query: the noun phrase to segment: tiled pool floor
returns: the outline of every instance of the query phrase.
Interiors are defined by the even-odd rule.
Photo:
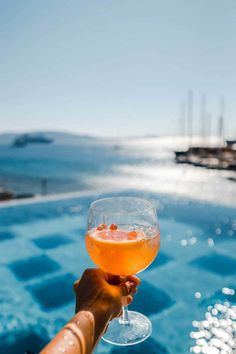
[[[159,256],[147,270],[140,274],[142,284],[131,308],[142,312],[150,318],[153,324],[153,333],[150,339],[139,345],[126,348],[117,348],[101,342],[96,350],[96,354],[138,353],[177,354],[188,353],[190,349],[194,352],[198,352],[195,346],[202,347],[190,333],[194,330],[191,322],[203,320],[209,306],[226,301],[232,306],[235,302],[235,296],[221,293],[224,287],[231,289],[236,285],[236,210],[169,199],[154,195],[145,195],[146,198],[158,199],[161,233],[161,250]],[[0,353],[22,353],[28,349],[38,351],[74,313],[74,301],[72,287],[74,280],[79,277],[85,268],[93,266],[85,249],[84,238],[88,205],[96,196],[69,201],[50,203],[33,206],[25,206],[13,207],[0,210],[0,277],[1,281],[0,294]],[[236,309],[235,316],[231,321],[236,326]]]

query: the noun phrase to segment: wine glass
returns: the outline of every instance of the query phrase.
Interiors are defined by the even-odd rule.
[[[91,204],[88,217],[88,224],[86,238],[86,245],[88,253],[93,261],[99,268],[108,273],[122,277],[139,273],[148,267],[157,255],[160,245],[160,235],[158,221],[155,207],[152,202],[142,199],[134,197],[113,197],[96,200]],[[104,340],[112,344],[124,346],[140,343],[149,337],[152,331],[152,325],[148,318],[138,312],[128,311],[127,306],[122,306],[122,317],[113,319],[110,323],[107,333],[103,337]]]

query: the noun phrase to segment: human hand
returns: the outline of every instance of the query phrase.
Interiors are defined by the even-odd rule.
[[[108,314],[110,319],[118,316],[121,314],[122,304],[122,298],[126,297],[126,302],[128,306],[133,300],[133,295],[137,292],[137,287],[140,283],[139,278],[133,275],[125,277],[120,278],[119,276],[114,276],[106,273],[99,269],[86,269],[80,280],[76,281],[74,284],[74,289],[76,297],[76,312],[83,310],[98,311]]]
[[[49,354],[58,352],[58,348],[64,348],[68,354],[91,354],[93,351],[99,339],[106,330],[110,320],[121,314],[122,302],[122,298],[126,298],[128,305],[132,302],[132,295],[134,295],[140,282],[138,278],[134,276],[129,276],[122,278],[122,282],[119,276],[112,276],[98,269],[86,269],[80,280],[74,282],[74,289],[76,297],[76,314],[42,351],[41,354]]]

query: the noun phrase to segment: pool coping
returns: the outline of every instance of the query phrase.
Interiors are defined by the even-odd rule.
[[[174,195],[170,193],[162,193],[154,192],[146,190],[139,190],[127,187],[121,188],[114,188],[114,187],[110,189],[108,188],[102,188],[98,190],[93,190],[89,189],[81,191],[66,192],[54,194],[44,195],[37,195],[33,197],[24,199],[16,199],[4,201],[0,201],[0,210],[14,207],[39,204],[48,203],[67,200],[71,200],[79,198],[95,196],[97,200],[102,196],[110,194],[123,193],[131,192],[132,193],[144,194],[147,193],[153,195],[159,196],[160,198],[164,198],[176,200],[184,202],[186,201],[204,205],[208,205],[211,207],[218,207],[227,209],[236,210],[236,206],[234,205],[230,206],[223,203],[215,203],[211,201],[207,200],[203,200],[195,198],[187,198],[183,196]]]
[[[82,197],[87,197],[95,195],[99,196],[100,195],[110,193],[127,191],[127,189],[117,189],[117,190],[113,188],[114,189],[108,190],[110,189],[100,189],[99,191],[95,190],[88,190],[72,192],[59,193],[55,194],[45,195],[37,195],[33,197],[24,199],[17,199],[5,201],[1,201],[0,204],[0,209],[2,209],[19,206],[35,204],[42,203],[64,200],[76,199]]]

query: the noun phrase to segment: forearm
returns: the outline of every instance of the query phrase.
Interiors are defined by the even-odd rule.
[[[78,312],[65,326],[56,336],[43,350],[40,354],[52,354],[56,353],[77,354],[91,354],[93,351],[99,339],[103,334],[110,319],[110,316],[108,312],[101,309],[92,310],[86,309]]]

